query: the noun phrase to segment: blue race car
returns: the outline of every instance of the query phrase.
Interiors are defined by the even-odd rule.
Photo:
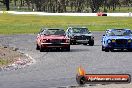
[[[102,40],[102,51],[107,51],[105,52],[113,51],[115,49],[125,50],[126,48],[128,51],[132,51],[132,31],[129,29],[107,29],[105,35],[103,35]]]

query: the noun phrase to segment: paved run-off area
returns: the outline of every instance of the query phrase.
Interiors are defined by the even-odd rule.
[[[40,52],[34,49],[36,48],[35,41],[36,35],[32,34],[12,35],[0,35],[0,44],[7,46],[19,48],[19,50],[23,52],[28,54],[36,60],[36,63],[31,65],[25,68],[16,70],[14,71],[4,71],[0,72],[0,88],[47,88],[65,86],[73,86],[77,85],[76,82],[75,77],[77,72],[77,68],[81,65],[84,69],[85,68],[87,73],[102,73],[100,74],[107,73],[118,73],[116,74],[124,73],[131,74],[132,76],[132,52],[102,52],[101,49],[101,38],[103,34],[103,32],[94,32],[95,40],[95,46],[74,45],[71,46],[71,51],[69,52],[58,52],[54,51],[50,52]],[[99,86],[104,86],[100,88],[102,88],[105,86],[111,86],[109,85],[96,85]],[[97,88],[94,86],[89,86],[92,88]],[[116,88],[121,88],[122,87],[118,87]],[[108,88],[112,88],[111,87],[108,87]],[[116,87],[112,87],[113,88],[115,88]],[[129,88],[131,87],[126,87]]]

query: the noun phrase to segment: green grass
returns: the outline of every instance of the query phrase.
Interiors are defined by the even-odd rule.
[[[0,34],[12,34],[33,33],[37,33],[40,29],[42,27],[47,27],[62,28],[66,29],[69,26],[85,26],[89,28],[89,30],[94,31],[103,31],[107,29],[108,28],[128,28],[132,29],[132,18],[130,17],[81,17],[65,16],[44,16],[28,15],[14,15],[4,14],[0,14]]]
[[[0,67],[7,65],[10,63],[12,63],[8,61],[10,60],[1,59],[0,57]]]

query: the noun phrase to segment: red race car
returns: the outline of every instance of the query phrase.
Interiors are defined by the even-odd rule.
[[[65,31],[63,29],[55,28],[42,28],[38,35],[37,34],[36,45],[36,49],[39,50],[41,51],[39,52],[46,51],[50,48],[51,49],[59,49],[63,50],[70,51],[70,39],[69,38],[65,36]]]

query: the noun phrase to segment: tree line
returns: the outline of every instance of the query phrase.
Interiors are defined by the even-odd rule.
[[[114,11],[118,6],[119,8],[124,6],[131,7],[132,5],[132,0],[0,0],[0,3],[4,3],[2,4],[5,5],[7,11],[10,10],[10,7],[15,6],[19,6],[20,8],[23,7],[27,7],[28,9],[32,9],[33,11],[36,10],[34,11],[50,12],[56,12],[60,13],[67,12],[88,12],[90,11],[94,13],[95,12],[96,12],[100,11],[100,7],[103,8],[103,11],[106,12],[109,10],[113,10]]]

